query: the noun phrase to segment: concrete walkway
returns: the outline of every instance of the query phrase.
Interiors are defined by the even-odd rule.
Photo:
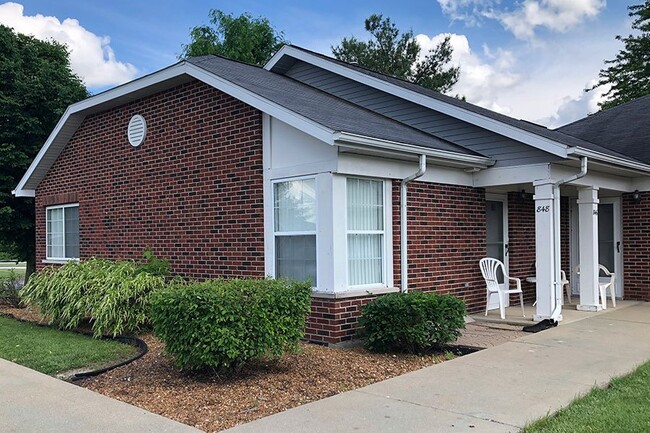
[[[299,407],[228,430],[232,433],[261,432],[295,433],[372,432],[517,432],[528,422],[563,407],[580,394],[587,392],[595,385],[604,385],[612,377],[624,374],[650,358],[650,303],[630,303],[613,310],[536,334],[399,377]],[[135,407],[0,359],[0,431],[16,433],[31,432],[66,433],[89,432],[169,432],[190,433],[198,430]]]
[[[169,432],[188,433],[199,432],[199,430],[88,390],[37,372],[2,359],[0,359],[0,431],[4,433],[70,433],[93,432],[111,433],[124,432],[134,433],[157,432],[164,433]]]
[[[571,402],[576,396],[587,392],[595,385],[604,385],[613,377],[627,373],[650,358],[650,303],[629,303],[624,306],[552,329],[447,362],[296,408],[227,430],[232,433],[263,432],[269,433],[400,432],[500,432],[517,432],[528,422],[555,411]]]

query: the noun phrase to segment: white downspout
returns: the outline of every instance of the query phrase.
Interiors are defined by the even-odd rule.
[[[401,181],[400,192],[400,257],[401,293],[408,293],[408,274],[407,235],[407,184],[423,175],[426,171],[426,155],[422,154],[419,157],[419,168],[417,172],[405,178]]]
[[[553,184],[553,203],[554,213],[553,217],[554,233],[553,247],[554,251],[554,274],[553,278],[554,282],[555,306],[550,318],[557,321],[561,313],[561,306],[563,294],[560,279],[560,267],[558,261],[560,254],[561,230],[560,215],[560,186],[567,183],[577,180],[585,176],[588,170],[587,157],[581,157],[581,168],[580,172],[569,177],[558,181]]]

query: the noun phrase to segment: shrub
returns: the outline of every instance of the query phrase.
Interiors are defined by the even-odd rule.
[[[99,336],[106,334],[118,335],[127,332],[135,332],[148,321],[148,313],[151,293],[164,287],[164,278],[140,271],[138,265],[129,261],[114,262],[94,258],[77,263],[72,261],[60,267],[48,267],[30,277],[28,283],[20,292],[23,302],[38,306],[43,314],[49,317],[49,321],[64,329],[77,328],[83,319],[90,319],[94,335]]]
[[[138,272],[144,272],[152,275],[161,277],[166,278],[170,276],[171,270],[170,265],[168,260],[159,258],[155,256],[150,248],[146,248],[143,255],[145,262],[141,263],[138,268]]]
[[[14,307],[18,307],[20,303],[20,299],[18,293],[22,285],[22,278],[11,269],[8,276],[0,277],[0,303]]]
[[[433,346],[453,342],[460,336],[460,329],[464,328],[465,305],[463,301],[451,295],[440,295],[433,293],[424,293],[415,291],[404,294],[395,293],[382,296],[364,306],[360,323],[367,338],[366,343],[367,350],[378,352],[397,352],[420,353],[429,349]]]
[[[216,280],[190,284],[175,284],[153,295],[151,317],[155,333],[165,342],[167,352],[172,355],[180,368],[194,370],[209,368],[221,370],[240,366],[253,358],[264,356],[279,356],[286,351],[295,350],[304,332],[305,320],[310,308],[311,294],[311,283],[285,280],[261,279],[236,279],[232,280]]]

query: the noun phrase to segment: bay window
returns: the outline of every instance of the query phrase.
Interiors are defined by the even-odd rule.
[[[348,282],[349,286],[357,286],[385,284],[385,253],[384,186],[382,181],[353,178],[347,178],[347,234]]]
[[[273,189],[274,203],[274,231],[275,253],[275,276],[295,279],[301,281],[309,279],[315,287],[316,285],[316,199],[315,178],[284,181],[274,183]]]

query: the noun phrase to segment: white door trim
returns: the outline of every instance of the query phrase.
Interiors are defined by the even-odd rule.
[[[614,237],[615,257],[615,268],[616,277],[615,281],[616,289],[616,296],[621,299],[624,294],[623,265],[623,249],[622,204],[621,197],[605,197],[599,199],[600,204],[613,204],[613,210]],[[579,277],[573,270],[579,263],[578,207],[576,201],[572,200],[570,204],[570,259],[571,273],[569,278],[571,286],[572,295],[579,295]]]
[[[486,203],[490,201],[494,201],[501,202],[503,206],[502,208],[503,226],[503,261],[506,274],[509,274],[509,251],[508,216],[508,199],[507,194],[486,193],[485,196]],[[498,301],[496,296],[492,296],[490,300],[489,309],[499,309]],[[509,296],[505,296],[505,307],[509,306]]]

